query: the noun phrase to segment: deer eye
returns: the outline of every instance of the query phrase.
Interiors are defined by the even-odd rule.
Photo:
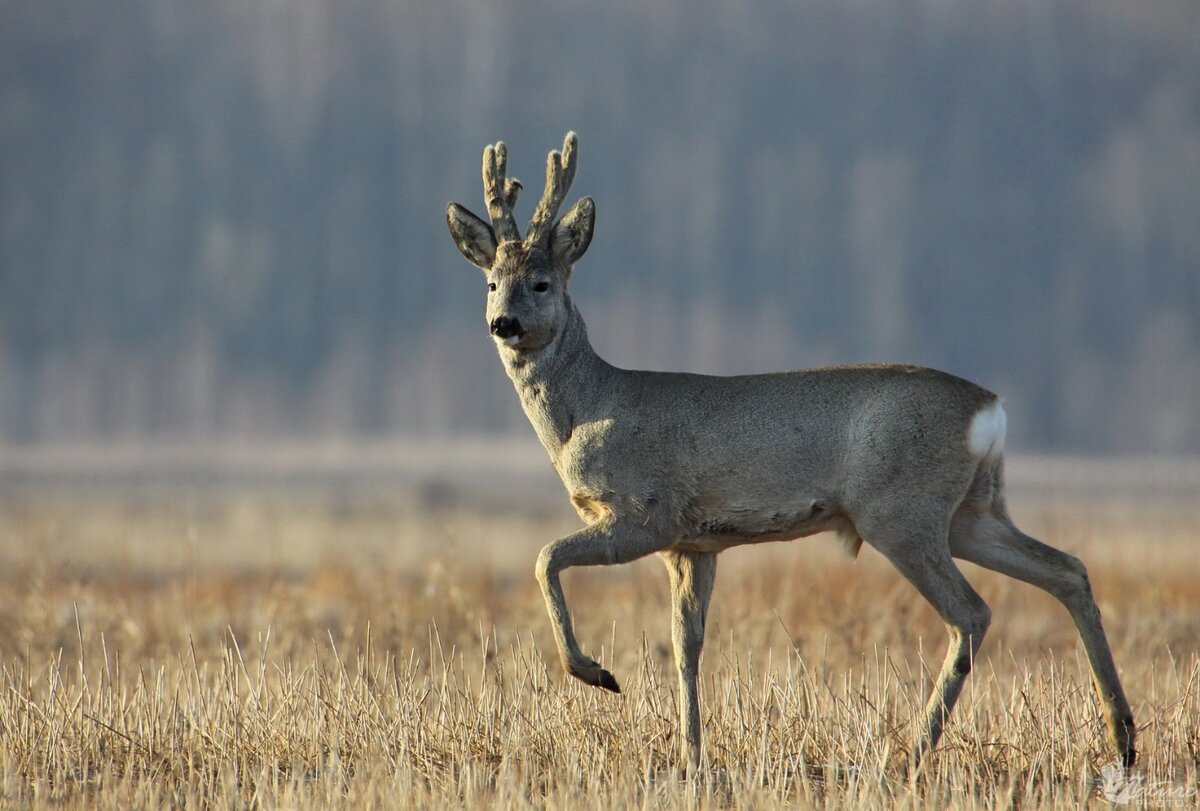
[[[495,282],[490,282],[487,287],[489,292],[494,292],[497,290],[497,286]]]
[[[546,292],[549,288],[549,283],[542,281],[544,282],[539,282],[533,287],[534,291],[539,293]]]

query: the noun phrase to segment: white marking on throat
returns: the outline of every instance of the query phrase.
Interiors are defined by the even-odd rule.
[[[977,412],[970,425],[967,436],[967,442],[970,453],[978,459],[995,458],[1003,453],[1006,433],[1006,414],[1000,401],[998,400]]]

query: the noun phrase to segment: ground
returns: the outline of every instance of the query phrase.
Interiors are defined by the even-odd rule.
[[[541,544],[578,526],[565,498],[544,474],[530,475],[527,493],[441,472],[435,481],[409,476],[113,479],[10,472],[0,493],[0,795],[5,806],[75,808],[202,806],[214,808],[477,807],[551,808],[880,806],[933,807],[1062,806],[1125,800],[1151,807],[1197,806],[1200,758],[1200,550],[1195,487],[1090,469],[1099,486],[1062,486],[1057,469],[1011,461],[1011,511],[1025,530],[1085,560],[1140,731],[1138,771],[1115,773],[1082,651],[1066,610],[1042,593],[964,563],[963,571],[993,608],[993,626],[943,740],[917,781],[905,780],[902,761],[947,638],[934,613],[869,546],[852,562],[831,535],[728,552],[721,557],[702,671],[706,771],[690,785],[678,780],[675,679],[670,658],[666,574],[654,558],[624,567],[568,572],[563,581],[582,645],[619,678],[621,696],[587,687],[561,674],[532,567]]]

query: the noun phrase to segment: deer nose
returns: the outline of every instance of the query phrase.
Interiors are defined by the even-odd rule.
[[[490,330],[491,334],[501,339],[505,339],[515,335],[518,336],[524,333],[518,319],[505,316],[498,316],[490,323]]]

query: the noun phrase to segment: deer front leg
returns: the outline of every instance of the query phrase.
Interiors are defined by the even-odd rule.
[[[589,684],[620,693],[620,687],[611,673],[581,651],[576,640],[559,577],[560,571],[573,566],[613,565],[629,562],[665,548],[672,541],[663,539],[635,520],[607,519],[546,545],[539,554],[535,568],[535,575],[541,587],[551,621],[560,658],[566,672]]]
[[[706,618],[716,573],[716,553],[665,551],[660,554],[667,568],[670,579],[672,602],[672,637],[679,680],[680,735],[681,739],[681,765],[690,772],[700,766],[701,727],[698,684],[699,668],[704,638]]]

